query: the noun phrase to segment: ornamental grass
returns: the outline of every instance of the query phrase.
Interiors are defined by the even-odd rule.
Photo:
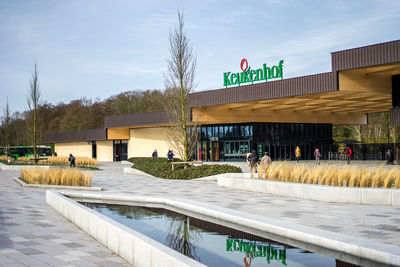
[[[44,184],[53,185],[76,186],[83,186],[90,187],[92,180],[92,174],[88,172],[83,172],[76,169],[70,168],[51,168],[47,169],[38,167],[36,168],[25,168],[21,170],[21,179],[27,183],[32,184]]]
[[[309,166],[302,164],[291,165],[286,162],[274,162],[268,166],[261,166],[259,169],[258,178],[267,180],[289,182],[320,185],[348,187],[361,187],[384,188],[400,188],[400,169],[396,168],[385,169],[382,165],[377,168],[364,168],[353,166],[339,166],[327,165]]]
[[[39,162],[40,164],[61,165],[69,165],[68,157],[62,156],[46,156],[42,158],[47,158],[47,162],[45,161]],[[98,161],[95,159],[87,157],[75,157],[75,162],[76,166],[87,166],[94,167],[98,166]],[[34,162],[30,159],[33,159],[33,157],[18,157],[17,162],[22,163],[32,163]]]

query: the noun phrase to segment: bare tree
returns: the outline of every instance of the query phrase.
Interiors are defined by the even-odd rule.
[[[194,89],[195,85],[194,81],[195,79],[196,59],[192,52],[192,46],[189,41],[184,30],[184,22],[183,15],[178,10],[178,24],[174,31],[169,34],[170,48],[170,58],[167,59],[168,71],[164,74],[166,90],[166,109],[168,113],[171,126],[167,129],[167,136],[169,143],[181,158],[182,160],[186,161],[190,159],[194,151],[197,141],[197,131],[195,125],[190,123],[190,119],[188,107],[189,101],[189,94]]]
[[[6,105],[7,106],[3,107],[3,112],[4,116],[3,123],[5,129],[4,138],[4,142],[6,150],[6,153],[9,157],[10,153],[10,113],[9,109],[8,96],[7,99]]]
[[[32,114],[32,120],[31,124],[32,128],[32,134],[31,139],[33,148],[34,158],[37,159],[37,142],[39,118],[38,117],[38,108],[41,94],[39,88],[37,66],[35,62],[34,70],[30,82],[30,90],[28,91],[28,95],[27,99],[28,107],[30,111]],[[37,161],[34,162],[37,163]]]

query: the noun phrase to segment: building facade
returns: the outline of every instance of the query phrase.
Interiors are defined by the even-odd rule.
[[[288,159],[293,158],[295,146],[301,147],[303,159],[312,159],[314,150],[318,145],[325,159],[332,150],[332,125],[368,124],[368,113],[383,112],[390,112],[390,123],[395,126],[400,126],[400,40],[335,52],[331,54],[333,71],[325,73],[287,79],[277,80],[192,93],[190,99],[190,121],[198,126],[199,140],[194,157],[200,160],[244,160],[245,154],[255,149],[260,155],[266,150],[275,159]],[[72,153],[78,156],[96,157],[100,161],[118,161],[133,157],[150,157],[155,148],[160,156],[166,156],[169,146],[165,133],[168,122],[165,111],[109,117],[105,118],[105,129],[58,133],[47,133],[44,142],[55,144],[55,150],[59,156]],[[282,62],[278,66],[271,67],[272,77],[282,75]],[[238,74],[229,80],[238,82]],[[231,84],[225,80],[226,87]],[[256,78],[257,72],[253,71]]]

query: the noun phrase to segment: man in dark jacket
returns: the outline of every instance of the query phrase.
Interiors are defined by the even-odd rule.
[[[389,165],[393,165],[394,163],[394,159],[393,152],[389,149],[388,149],[386,154],[387,164]]]
[[[75,158],[71,153],[68,160],[70,163],[70,167],[75,167]]]
[[[259,160],[257,154],[255,150],[254,149],[248,157],[247,160],[249,162],[250,168],[251,178],[254,178],[254,173],[257,168],[257,164]]]

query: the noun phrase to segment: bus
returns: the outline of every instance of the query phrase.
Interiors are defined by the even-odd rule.
[[[25,157],[33,156],[33,146],[12,146],[8,149],[10,149],[10,156],[15,158],[16,160],[19,156],[20,157],[26,156]],[[37,145],[37,152],[39,156],[51,156],[52,154],[52,150],[50,146],[42,145]],[[6,147],[0,147],[0,155],[5,156],[7,156],[7,151]]]

